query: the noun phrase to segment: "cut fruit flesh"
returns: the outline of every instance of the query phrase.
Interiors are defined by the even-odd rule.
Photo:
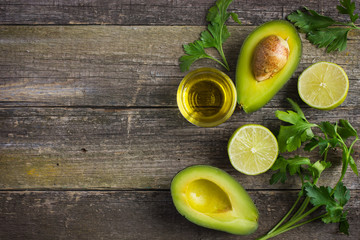
[[[258,228],[258,211],[252,200],[245,190],[236,180],[223,170],[207,165],[196,165],[185,168],[176,175],[172,181],[171,186],[171,193],[174,204],[179,213],[186,217],[190,221],[201,226],[234,234],[243,235],[247,235],[252,233]]]
[[[228,150],[230,161],[236,170],[248,175],[256,175],[267,171],[274,163],[277,157],[278,153],[278,145],[277,141],[275,137],[270,130],[263,126],[259,125],[251,124],[247,124],[249,125],[244,125],[236,130],[232,136],[229,141]]]
[[[204,179],[198,179],[188,184],[186,192],[186,196],[190,206],[194,209],[200,212],[207,213],[217,213],[226,212],[232,209],[231,203],[228,196],[219,186],[212,182],[208,180]]]
[[[328,62],[319,62],[312,65],[305,70],[303,72],[299,77],[298,84],[298,91],[301,98],[305,103],[314,108],[324,110],[328,110],[333,109],[343,103],[347,95],[349,84],[348,78],[345,72],[341,67],[336,64]]]
[[[298,65],[300,61],[302,53],[302,42],[295,27],[290,22],[283,20],[275,20],[266,23],[256,28],[245,40],[240,51],[236,71],[236,86],[238,103],[246,113],[250,113],[259,109],[269,102],[291,77]],[[254,54],[254,52],[259,42],[270,35],[275,35],[287,41],[290,50],[287,62],[283,68],[272,77],[264,81],[259,82],[256,80],[252,70],[252,61]]]

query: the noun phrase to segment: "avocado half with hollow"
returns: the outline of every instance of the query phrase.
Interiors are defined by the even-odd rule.
[[[258,228],[258,211],[251,198],[243,188],[236,180],[223,170],[211,166],[203,165],[196,165],[184,169],[175,176],[171,184],[171,193],[174,204],[179,213],[192,222],[196,224],[204,227],[239,235],[247,235],[252,233]]]
[[[256,28],[245,40],[240,51],[236,71],[236,85],[238,101],[238,104],[248,113],[258,110],[271,100],[275,94],[279,91],[290,78],[295,71],[300,61],[302,52],[302,43],[297,31],[292,24],[284,20],[275,20],[266,23]],[[269,37],[270,36],[276,36],[286,41],[289,49],[286,64],[268,79],[259,82],[255,77],[253,69],[254,61],[253,63],[255,53],[260,42]]]

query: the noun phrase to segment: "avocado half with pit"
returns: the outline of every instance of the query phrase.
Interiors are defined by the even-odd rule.
[[[243,188],[236,180],[223,170],[207,165],[196,165],[184,169],[175,176],[171,184],[171,193],[174,204],[178,212],[190,221],[200,226],[239,235],[247,235],[252,233],[258,228],[258,211],[251,198]]]
[[[236,84],[238,103],[243,109],[247,113],[253,112],[259,109],[269,102],[273,97],[284,85],[291,77],[297,68],[301,58],[302,50],[302,43],[297,31],[292,24],[284,20],[274,20],[259,26],[246,38],[241,48],[237,64],[236,73]],[[257,80],[253,71],[254,59],[254,55],[259,43],[270,36],[276,35],[287,42],[289,51],[286,63],[282,68],[268,79],[261,81]]]

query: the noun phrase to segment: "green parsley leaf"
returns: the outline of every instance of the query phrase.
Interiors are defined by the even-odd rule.
[[[334,192],[334,197],[340,206],[344,206],[348,201],[350,198],[350,191],[344,186],[342,182],[338,182],[340,183],[336,186],[336,188]]]
[[[289,110],[286,112],[277,110],[275,114],[277,118],[283,121],[288,123],[295,124],[299,122],[302,122],[303,119],[296,113],[290,110]]]
[[[311,151],[318,147],[321,155],[323,155],[330,147],[334,148],[335,147],[339,144],[339,140],[336,138],[326,139],[320,138],[322,137],[318,137],[316,138],[312,138],[309,143],[306,144],[304,148],[305,151]]]
[[[326,206],[326,211],[327,209],[328,216],[323,217],[322,219],[324,223],[331,223],[340,222],[343,214],[343,208],[337,205],[333,206]]]
[[[189,44],[183,46],[185,51],[187,54],[188,55],[183,55],[180,59],[180,67],[181,71],[187,71],[192,63],[196,61],[198,59],[205,58],[209,58],[210,56],[205,52],[203,44],[201,41],[198,40],[193,43],[189,43]]]
[[[186,54],[179,58],[181,72],[188,71],[190,67],[195,61],[200,59],[207,58],[211,59],[219,63],[225,68],[229,71],[229,66],[226,60],[223,50],[222,45],[228,38],[230,34],[226,25],[225,24],[228,19],[229,19],[230,15],[234,21],[240,24],[237,13],[230,13],[226,11],[233,0],[218,0],[215,5],[210,8],[206,17],[206,19],[209,23],[206,30],[200,34],[200,39],[191,44],[184,45],[184,50]],[[222,62],[214,57],[210,55],[208,55],[205,51],[206,48],[216,48],[218,52],[222,59]]]
[[[302,165],[307,166],[311,166],[311,163],[309,158],[304,157],[296,156],[293,158],[285,159],[285,158],[281,156],[280,155],[274,164],[271,169],[275,171],[278,170],[277,172],[273,174],[270,180],[270,184],[274,184],[280,182],[284,183],[287,179],[287,172],[291,175],[300,174],[303,170],[303,169]]]
[[[287,98],[287,100],[291,105],[294,111],[295,110],[297,112],[298,116],[302,118],[303,120],[307,121],[305,116],[303,112],[297,103],[292,100],[293,99]]]
[[[315,138],[313,138],[304,146],[304,150],[306,151],[310,151],[309,152],[314,150],[317,146],[318,148],[320,144],[320,142],[322,139],[320,136],[318,141],[318,139],[314,137]],[[326,145],[327,147],[327,144]]]
[[[327,216],[321,219],[326,223],[335,222],[340,222],[346,220],[347,212],[342,208],[346,204],[350,197],[350,194],[346,187],[340,181],[335,190],[329,187],[322,186],[318,187],[306,181],[305,186],[306,195],[310,198],[310,202],[315,206],[326,206]],[[334,194],[332,195],[333,190]]]
[[[337,51],[335,50],[341,51],[345,50],[347,46],[347,36],[349,31],[353,29],[360,29],[353,23],[359,18],[358,14],[354,14],[355,6],[355,2],[351,2],[350,0],[342,0],[337,8],[340,13],[349,15],[351,22],[347,23],[338,22],[329,17],[320,14],[313,10],[306,8],[302,10],[298,10],[287,16],[288,20],[292,22],[295,26],[299,28],[299,31],[306,33],[306,37],[312,44],[316,45],[320,48],[327,48],[327,52]],[[343,27],[333,27],[336,25],[340,25]]]
[[[290,152],[294,151],[300,147],[302,143],[306,141],[312,139],[313,135],[312,131],[308,131],[315,125],[311,124],[298,122],[296,125],[288,126],[280,126],[280,130],[278,135],[279,151],[282,152],[286,152],[286,151]]]
[[[317,161],[308,168],[308,169],[312,174],[314,179],[316,178],[320,178],[321,173],[326,169],[331,167],[331,162],[321,161]]]
[[[327,134],[328,137],[332,137],[330,138],[336,137],[336,126],[327,121],[323,122],[322,121],[319,125],[320,129],[326,134]]]
[[[344,218],[344,216],[342,217],[340,222],[339,227],[340,232],[341,232],[349,236],[349,224],[346,218],[346,214]]]
[[[215,5],[210,8],[206,17],[206,20],[209,22],[219,22],[220,20],[220,15],[218,13],[219,9],[218,11],[217,1]]]
[[[356,1],[352,2],[349,0],[342,0],[344,1],[340,1],[340,4],[342,5],[338,5],[337,8],[338,11],[343,14],[348,14],[350,18],[350,20],[354,23],[359,17],[359,15],[357,14],[354,15],[355,6],[355,2]]]
[[[318,29],[325,28],[330,26],[334,24],[335,22],[332,18],[321,15],[316,12],[305,7],[303,11],[298,10],[292,13],[287,17],[290,21],[294,23],[295,26],[299,28],[302,32],[307,33],[314,31]]]
[[[278,137],[279,148],[280,152],[286,152],[286,151],[290,152],[295,150],[299,148],[303,142],[311,139],[315,136],[310,128],[317,126],[316,124],[310,124],[306,119],[303,113],[298,105],[290,99],[288,99],[296,113],[293,111],[288,111],[286,112],[277,110],[275,114],[277,118],[285,122],[292,124],[291,126],[280,126]]]
[[[310,197],[310,202],[315,206],[320,206],[324,205],[327,206],[327,205],[331,206],[335,206],[336,204],[335,200],[330,195],[332,190],[330,187],[326,187],[322,186],[318,187],[308,182],[306,182],[305,185],[305,189],[308,197]]]
[[[290,175],[300,174],[303,168],[302,169],[302,165],[305,165],[310,166],[311,164],[310,159],[305,157],[295,156],[294,158],[290,158],[288,161],[288,168]]]
[[[287,166],[288,164],[286,159],[284,157],[280,156],[279,156],[272,167],[271,166],[271,170],[275,170],[273,171],[279,170],[271,176],[270,183],[271,185],[275,184],[279,182],[285,183],[285,182],[287,179],[287,170],[286,172]]]
[[[316,45],[320,48],[324,48],[323,47],[327,48],[328,53],[336,50],[341,51],[345,50],[347,46],[347,35],[350,30],[350,28],[326,28],[315,31],[308,32],[307,37],[308,40],[315,45]]]
[[[203,43],[205,48],[209,48],[213,47],[220,51],[222,44],[222,42],[225,42],[230,35],[228,31],[226,26],[223,26],[222,30],[219,26],[220,25],[216,23],[212,23],[208,25],[208,30],[202,32],[201,34],[201,38],[200,38]],[[221,38],[217,37],[221,35]],[[222,31],[221,33],[218,31]]]
[[[358,137],[357,131],[355,129],[347,120],[341,119],[339,120],[339,124],[337,128],[337,131],[339,134],[344,140],[350,137]]]
[[[349,160],[349,164],[354,173],[358,176],[359,176],[359,175],[358,171],[357,166],[352,156],[350,156]]]
[[[232,12],[230,14],[234,22],[239,23],[237,24],[241,24],[241,21],[239,19],[237,14]]]

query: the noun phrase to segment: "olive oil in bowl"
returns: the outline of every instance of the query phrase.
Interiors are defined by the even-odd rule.
[[[207,68],[201,68],[191,72],[185,76],[179,86],[177,94],[177,103],[180,111],[185,118],[190,122],[201,127],[214,127],[226,121],[232,114],[236,105],[236,89],[231,79],[225,74],[217,69]]]

